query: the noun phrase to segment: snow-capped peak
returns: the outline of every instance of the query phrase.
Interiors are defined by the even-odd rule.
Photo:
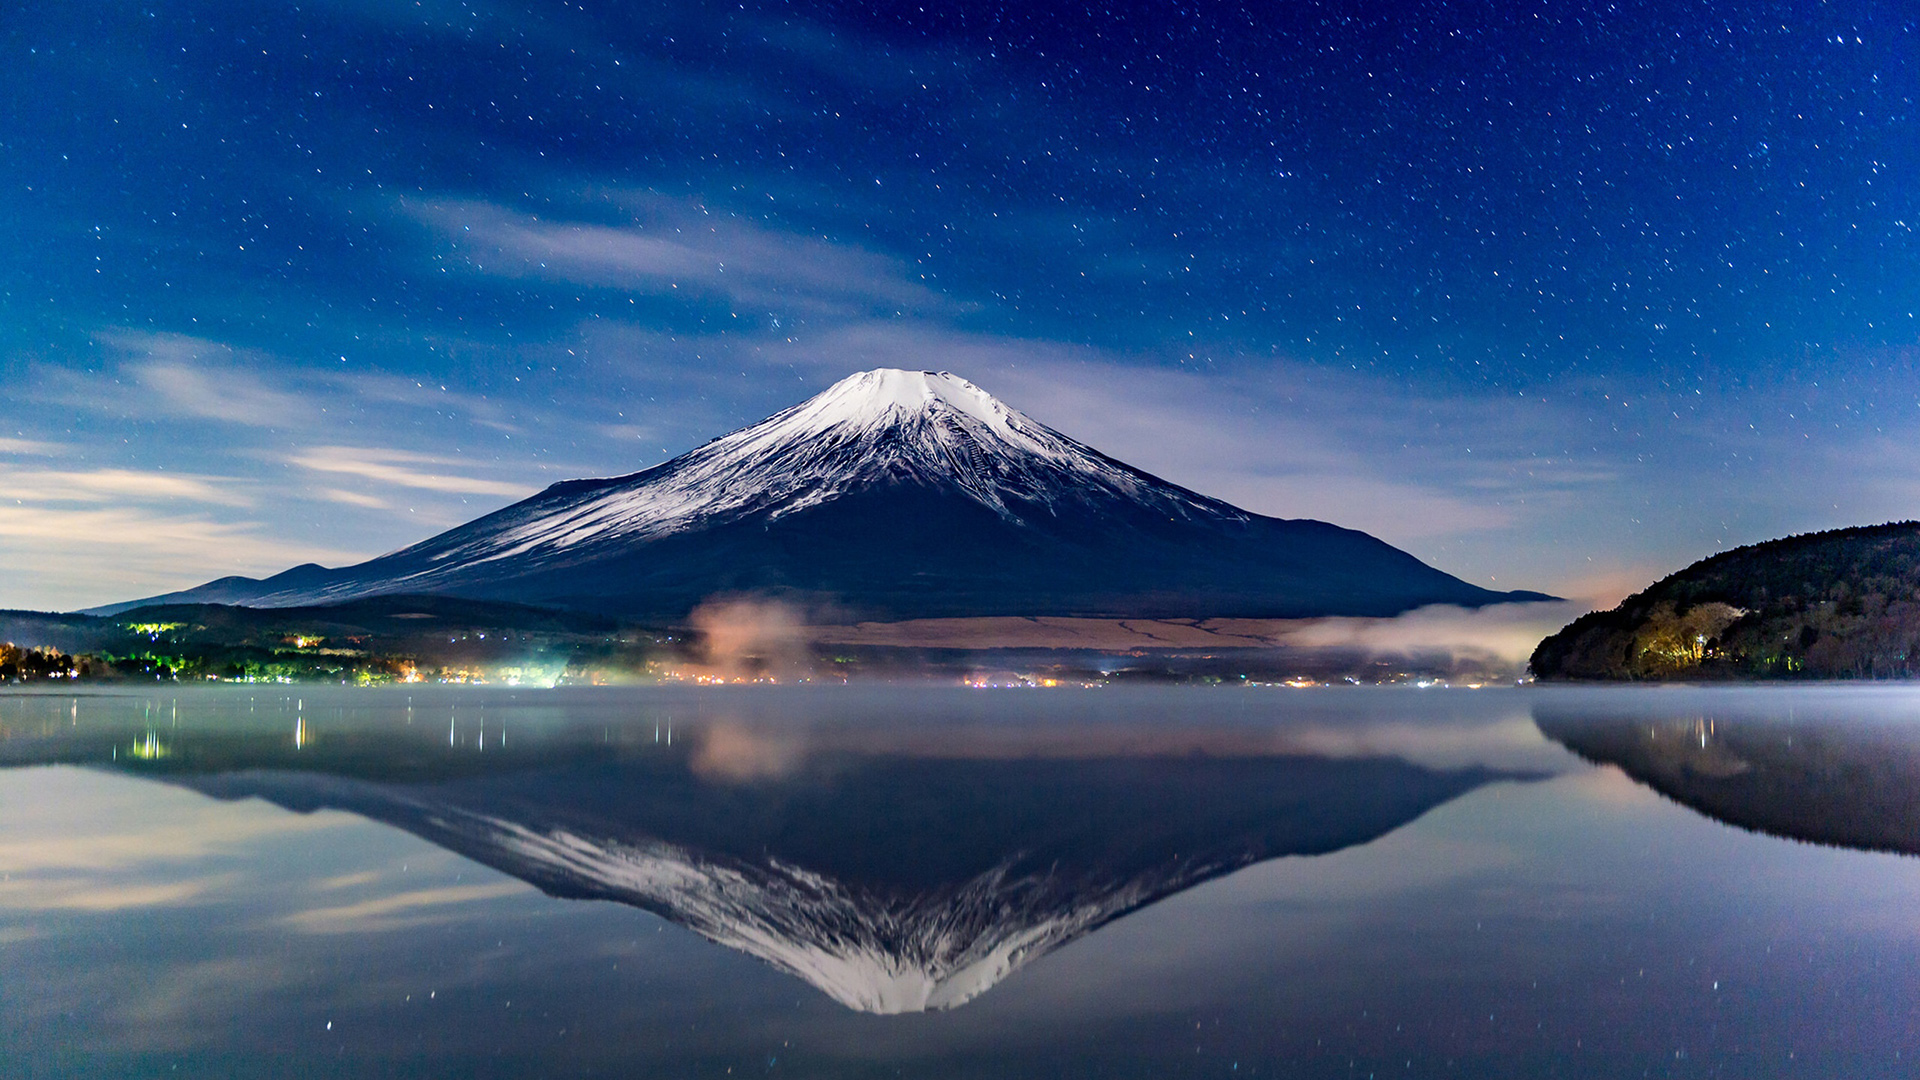
[[[855,374],[841,380],[793,410],[793,419],[808,426],[824,427],[842,424],[870,425],[891,418],[952,409],[989,426],[1005,430],[1017,427],[1015,420],[1030,427],[1032,422],[968,381],[947,372],[915,371],[882,368]]]
[[[990,395],[952,373],[881,368],[850,375],[792,410],[797,419],[803,416],[812,424],[822,427],[845,422],[861,423],[876,420],[890,412],[915,413],[930,409],[936,401],[988,422],[1012,411]]]
[[[819,394],[756,425],[716,440],[705,450],[729,443],[729,449],[747,450],[826,435],[869,433],[921,419],[948,418],[993,442],[1002,442],[1025,452],[1052,456],[1060,450],[1043,436],[1051,432],[964,379],[950,373],[881,368],[857,373],[837,382]]]
[[[952,489],[1017,523],[1022,512],[1054,513],[1067,506],[1118,502],[1150,506],[1165,517],[1243,518],[1244,513],[1131,469],[1025,416],[964,379],[947,372],[877,369],[848,376],[806,401],[646,471],[625,477],[568,484],[401,553],[432,564],[408,574],[406,587],[426,587],[439,573],[525,555],[536,559],[576,552],[588,543],[645,541],[751,514],[772,521],[874,485],[904,483]]]

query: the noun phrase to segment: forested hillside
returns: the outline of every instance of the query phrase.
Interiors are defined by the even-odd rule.
[[[1541,679],[1623,680],[1793,678],[1911,678],[1920,673],[1920,523],[1912,521],[1801,535],[1740,548],[1703,560],[1630,597],[1612,610],[1587,614],[1539,644],[1531,660],[1532,671]]]

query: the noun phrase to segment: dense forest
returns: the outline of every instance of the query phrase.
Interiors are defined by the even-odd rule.
[[[1608,611],[1589,613],[1542,642],[1531,657],[1531,669],[1541,679],[1633,680],[1784,679],[1902,679],[1920,676],[1920,522],[1902,522],[1800,535],[1740,548],[1708,558],[1660,581]]]

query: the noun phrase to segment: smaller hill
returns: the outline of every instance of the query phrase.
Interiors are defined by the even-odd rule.
[[[1884,679],[1920,677],[1920,522],[1909,521],[1800,535],[1735,549],[1699,562],[1630,597],[1612,610],[1587,614],[1540,643],[1529,662],[1535,675],[1542,680]]]

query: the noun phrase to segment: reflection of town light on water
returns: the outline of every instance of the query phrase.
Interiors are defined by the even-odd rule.
[[[131,744],[128,749],[130,757],[142,760],[154,760],[167,756],[170,749],[158,740],[155,728],[149,725],[144,737]]]

